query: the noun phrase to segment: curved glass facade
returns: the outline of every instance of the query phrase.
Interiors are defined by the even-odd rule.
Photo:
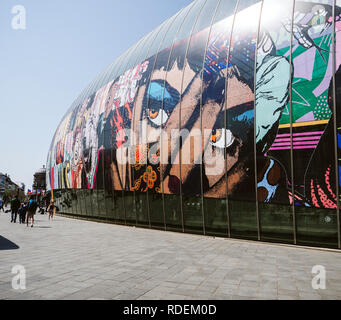
[[[106,220],[116,223],[169,230],[219,236],[340,248],[340,205],[341,111],[340,70],[341,60],[341,1],[324,0],[308,1],[284,0],[279,4],[271,0],[196,0],[148,34],[125,52],[90,84],[73,103],[58,127],[50,147],[47,162],[47,182],[61,211],[66,214]]]

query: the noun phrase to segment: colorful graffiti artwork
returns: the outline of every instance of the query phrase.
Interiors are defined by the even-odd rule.
[[[334,145],[335,137],[333,111],[341,100],[338,91],[333,93],[333,78],[339,88],[340,77],[341,51],[336,49],[335,61],[336,71],[334,75],[333,39],[340,45],[340,31],[333,36],[334,27],[341,30],[341,8],[326,1],[296,1],[293,11],[293,1],[282,2],[280,12],[274,9],[271,1],[265,0],[253,5],[194,34],[189,38],[180,40],[130,69],[86,99],[66,115],[56,131],[48,156],[48,179],[52,189],[84,189],[109,188],[126,191],[194,195],[215,198],[250,199],[250,195],[258,194],[258,202],[285,204],[293,203],[298,206],[334,209],[337,205],[336,181],[339,164],[335,163]],[[204,155],[210,147],[213,158],[223,166],[212,166]],[[187,133],[180,133],[181,139],[172,135],[174,128]],[[210,130],[210,135],[204,135],[204,130]]]

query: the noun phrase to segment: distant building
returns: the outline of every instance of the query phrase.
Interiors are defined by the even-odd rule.
[[[2,198],[6,195],[8,197],[13,197],[11,196],[17,195],[21,198],[25,197],[24,196],[24,191],[25,187],[24,184],[19,185],[11,180],[10,176],[7,174],[0,173],[0,198]]]
[[[41,167],[36,173],[35,171],[34,176],[33,190],[34,192],[40,194],[38,193],[44,194],[46,189],[46,169],[44,165],[42,169]]]

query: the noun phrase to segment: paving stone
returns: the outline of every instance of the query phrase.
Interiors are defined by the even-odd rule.
[[[38,300],[45,299],[133,299],[142,300],[165,299],[177,300],[202,299],[241,299],[245,300],[250,299],[315,299],[336,300],[341,299],[341,252],[283,246],[271,244],[216,238],[98,223],[56,216],[54,221],[48,221],[47,215],[37,217],[36,228],[30,229],[18,224],[14,225],[9,223],[7,214],[0,214],[0,234],[18,245],[20,249],[0,251],[0,299]],[[311,272],[313,265],[325,265],[327,272],[326,290],[312,290],[311,283],[313,276]],[[12,267],[19,264],[26,268],[26,290],[20,292],[12,289]]]

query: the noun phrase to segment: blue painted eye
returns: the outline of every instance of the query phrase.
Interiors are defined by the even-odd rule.
[[[160,126],[164,125],[167,121],[174,108],[180,100],[180,95],[177,90],[176,90],[163,81],[154,81],[149,84],[147,92],[147,97],[148,103],[148,107],[146,107],[146,113],[149,120],[156,126]]]
[[[148,89],[149,98],[159,101],[162,101],[163,97],[163,95],[164,87],[158,82],[151,82]]]

